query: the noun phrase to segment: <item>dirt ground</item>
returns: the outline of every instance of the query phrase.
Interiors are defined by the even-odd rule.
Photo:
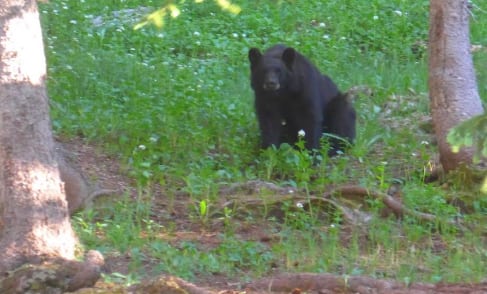
[[[255,281],[244,285],[237,281],[221,276],[206,277],[197,279],[196,286],[176,277],[166,276],[155,276],[140,284],[136,290],[140,293],[224,293],[230,294],[243,293],[349,293],[487,293],[487,283],[475,284],[430,284],[418,283],[407,286],[391,280],[378,280],[367,277],[344,277],[340,275],[303,273],[293,274],[276,272],[274,276]],[[89,182],[93,184],[93,188],[113,189],[127,192],[135,199],[137,192],[133,185],[133,181],[127,176],[117,158],[103,153],[102,149],[87,143],[80,139],[59,140],[72,156],[72,160]],[[175,227],[171,237],[173,241],[178,242],[184,240],[196,242],[201,246],[211,248],[216,247],[219,241],[216,235],[222,230],[222,222],[214,222],[204,227],[196,222],[189,221],[188,210],[188,197],[182,194],[180,198],[177,194],[171,204],[164,202],[168,197],[154,197],[152,219],[162,224],[170,218]],[[241,224],[236,232],[241,238],[266,243],[272,242],[276,238],[265,224]],[[105,256],[104,273],[114,273],[129,274],[130,256],[126,255]],[[244,187],[237,187],[241,193],[252,193],[266,185],[273,185],[259,182],[250,184]],[[271,186],[267,186],[263,188],[274,190],[278,194],[291,196],[295,191]],[[233,201],[224,195],[230,193],[223,191],[221,202]],[[163,194],[163,189],[155,186],[152,193]],[[96,287],[108,289],[106,285],[97,283]],[[148,274],[152,266],[149,261],[146,265]],[[230,186],[228,192],[234,192]],[[119,293],[126,293],[124,289]]]

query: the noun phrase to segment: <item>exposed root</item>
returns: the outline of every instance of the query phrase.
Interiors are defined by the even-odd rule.
[[[299,273],[294,274],[286,273],[272,277],[263,279],[250,283],[245,287],[252,291],[265,290],[269,293],[278,292],[288,293],[296,290],[308,292],[311,291],[321,293],[385,293],[384,290],[389,292],[405,286],[393,281],[379,280],[371,278],[358,276],[349,277],[347,276],[339,276],[331,274]]]
[[[100,272],[101,268],[104,264],[104,259],[100,252],[93,250],[91,250],[86,253],[84,262],[70,261],[66,261],[63,266],[65,270],[60,272],[60,277],[66,277],[66,273],[69,273],[71,275],[67,284],[67,291],[74,291],[81,288],[93,286],[96,283],[100,276]]]
[[[430,214],[418,212],[411,210],[407,208],[400,202],[395,199],[391,196],[387,194],[377,191],[373,191],[360,186],[350,185],[339,187],[328,193],[323,196],[326,198],[330,198],[331,196],[338,195],[342,197],[359,201],[363,201],[366,197],[371,197],[377,199],[381,201],[398,217],[402,217],[406,214],[410,215],[414,217],[422,220],[433,221],[437,220],[436,216]]]
[[[86,254],[84,263],[72,260],[54,259],[47,260],[41,264],[26,264],[19,268],[9,273],[7,277],[0,281],[0,293],[61,293],[74,291],[81,288],[92,287],[100,277],[100,269],[104,263],[103,256],[97,251],[90,251]]]
[[[351,185],[347,185],[345,186],[339,187],[328,193],[323,197],[328,198],[334,195],[339,195],[342,197],[353,198],[357,199],[357,197],[363,198],[367,197],[371,197],[379,200],[383,202],[385,206],[389,208],[396,216],[400,218],[404,216],[404,215],[408,215],[418,219],[430,222],[440,222],[437,216],[431,214],[420,212],[410,209],[406,207],[400,202],[393,197],[387,194],[377,191],[373,191],[359,186]],[[461,227],[460,220],[448,220],[447,223],[453,225]],[[398,191],[394,191],[394,193],[399,193]]]
[[[285,273],[272,277],[263,279],[250,283],[245,287],[250,290],[246,293],[332,293],[372,293],[383,294],[422,293],[485,293],[487,290],[487,283],[473,284],[438,284],[414,283],[408,286],[402,283],[390,280],[375,279],[371,277],[359,276],[341,276],[330,274],[300,273],[293,274],[289,273]]]
[[[313,294],[352,293],[402,294],[411,293],[425,294],[428,293],[486,293],[487,289],[487,283],[471,284],[464,283],[460,284],[438,284],[414,283],[409,285],[391,280],[376,279],[371,277],[361,276],[354,276],[336,275],[324,273],[320,274],[314,273],[285,273],[261,279],[244,285],[243,289],[234,290],[232,289],[211,289],[195,285],[184,280],[173,276],[160,276],[140,283],[132,286],[126,291],[121,291],[116,293],[173,294],[254,294],[274,293]],[[114,293],[99,289],[94,292],[78,292],[81,293]]]
[[[308,196],[302,195],[293,188],[286,188],[280,187],[274,184],[260,181],[251,181],[243,184],[236,184],[221,190],[221,194],[228,195],[243,191],[247,195],[258,194],[264,189],[281,195],[275,197],[259,198],[247,198],[236,197],[223,204],[224,207],[229,207],[242,206],[249,208],[260,206],[272,206],[289,200],[305,204],[310,203],[314,205],[325,206],[332,206],[341,212],[345,221],[354,225],[368,223],[372,217],[360,209],[354,208],[350,208],[350,201],[357,203],[365,203],[366,198],[373,198],[383,202],[389,212],[393,213],[397,218],[402,218],[405,214],[421,220],[431,222],[438,222],[443,221],[436,216],[431,214],[420,212],[407,208],[400,200],[400,192],[398,188],[394,187],[387,193],[372,190],[356,185],[346,185],[334,188],[333,190],[326,193],[321,197],[312,195]],[[453,225],[461,227],[460,220],[448,220],[447,223]]]
[[[204,289],[177,277],[171,276],[161,276],[141,283],[131,287],[130,292],[138,293],[157,294],[155,293],[178,294],[209,294],[216,293],[209,290]]]

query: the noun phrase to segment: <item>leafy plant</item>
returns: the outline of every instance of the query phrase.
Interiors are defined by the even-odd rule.
[[[152,12],[145,17],[145,20],[139,23],[134,26],[134,30],[137,30],[149,24],[152,24],[161,29],[164,25],[165,19],[168,14],[173,18],[178,17],[181,13],[181,12],[177,5],[172,2],[174,1],[166,1],[166,3],[160,8],[153,12]],[[215,0],[216,3],[222,10],[227,11],[233,14],[240,14],[241,9],[238,5],[234,4],[227,0]],[[206,0],[195,0],[194,3],[201,3]]]
[[[475,151],[473,159],[474,163],[480,161],[482,156],[483,157],[487,158],[487,114],[483,114],[474,117],[462,123],[451,130],[450,131],[447,136],[447,140],[452,146],[453,152],[458,152],[462,146],[473,146]],[[487,194],[487,175],[481,184],[480,191],[485,194]]]
[[[453,152],[458,152],[463,145],[469,147],[473,146],[475,150],[474,161],[479,161],[482,156],[487,158],[487,114],[482,114],[467,120],[455,127],[448,133],[447,140],[452,146]]]

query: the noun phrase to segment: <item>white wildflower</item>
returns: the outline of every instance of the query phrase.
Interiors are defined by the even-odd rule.
[[[303,203],[299,202],[295,204],[297,205],[296,206],[299,208],[303,208],[304,207]]]
[[[146,148],[146,146],[142,144],[138,146],[138,149],[141,150],[145,150]]]
[[[298,136],[300,137],[304,137],[305,135],[305,131],[301,129],[302,130],[298,131]]]
[[[374,15],[373,18],[373,20],[377,20],[380,18],[376,15]]]
[[[394,13],[399,16],[402,16],[402,12],[399,10],[395,10]]]

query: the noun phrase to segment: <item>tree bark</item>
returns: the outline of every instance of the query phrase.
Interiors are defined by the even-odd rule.
[[[429,82],[430,104],[435,133],[438,142],[441,164],[446,172],[457,168],[462,164],[468,164],[472,162],[473,148],[463,148],[457,153],[453,153],[446,139],[449,130],[461,122],[474,116],[483,113],[483,109],[478,92],[472,59],[470,51],[469,28],[469,12],[467,6],[467,0],[430,0],[429,59]]]
[[[0,157],[0,275],[25,263],[38,263],[47,259],[56,257],[69,260],[74,259],[76,239],[71,227],[63,186],[58,169],[49,117],[48,101],[45,83],[46,68],[41,29],[37,7],[35,0],[0,0]]]

